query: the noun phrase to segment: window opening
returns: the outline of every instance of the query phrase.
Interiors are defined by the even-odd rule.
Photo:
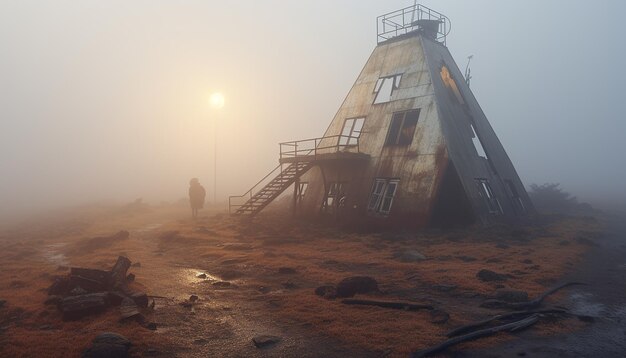
[[[326,213],[333,213],[335,208],[338,207],[340,208],[345,206],[345,191],[346,183],[340,182],[330,182],[328,188],[325,198],[322,204],[322,211]]]
[[[480,196],[484,199],[491,214],[500,214],[503,212],[500,204],[498,200],[495,196],[489,183],[488,179],[475,179],[479,188],[479,192]]]
[[[362,118],[350,118],[345,120],[344,124],[339,141],[339,145],[343,146],[350,145],[356,145],[360,136],[363,126],[365,118],[361,117]]]
[[[420,112],[420,109],[408,110],[410,111],[397,112],[393,114],[392,119],[384,146],[399,145],[410,145],[413,139]]]
[[[398,89],[399,87],[402,76],[402,74],[398,74],[396,75],[387,77],[379,78],[376,83],[374,90],[374,92],[376,95],[374,102],[374,104],[386,103],[390,101],[394,91]]]
[[[521,213],[525,213],[526,209],[521,198],[517,189],[512,181],[506,178],[505,182],[508,194],[510,197],[512,201],[515,208]]]
[[[472,132],[472,141],[477,152],[479,156],[484,158],[486,159],[488,158],[485,150],[480,139],[476,133],[476,131],[473,125],[471,123],[470,125]]]
[[[452,76],[447,67],[444,64],[441,69],[440,73],[442,80],[449,91],[451,91],[453,95],[456,99],[459,104],[464,105],[465,101],[459,89],[455,80]]]
[[[308,182],[299,182],[298,184],[297,191],[296,202],[299,206],[303,201],[308,187]]]
[[[398,179],[391,179],[377,178],[374,182],[368,205],[368,211],[385,215],[389,215],[392,205],[394,196],[396,194],[399,181]]]

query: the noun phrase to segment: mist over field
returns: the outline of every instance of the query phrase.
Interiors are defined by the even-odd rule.
[[[138,198],[154,203],[177,200],[186,196],[189,178],[199,177],[212,201],[215,144],[217,148],[217,201],[225,202],[229,195],[241,194],[278,164],[278,142],[322,136],[376,43],[375,16],[412,4],[406,1],[288,1],[268,0],[235,2],[195,1],[1,1],[0,11],[0,218],[60,207],[95,202],[130,202]],[[423,3],[448,16],[453,22],[447,45],[462,70],[471,54],[471,87],[526,186],[551,182],[561,183],[563,189],[595,205],[626,203],[626,149],[622,83],[626,82],[623,59],[626,54],[624,2],[544,1],[507,2],[442,0]],[[209,106],[209,93],[223,92],[225,107],[217,111]]]

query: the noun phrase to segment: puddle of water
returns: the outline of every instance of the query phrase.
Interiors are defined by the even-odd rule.
[[[160,223],[154,223],[145,226],[139,229],[135,230],[138,233],[143,233],[152,231],[157,229],[163,225]]]
[[[47,261],[55,265],[60,266],[67,266],[70,264],[65,254],[59,252],[59,250],[67,245],[66,243],[58,243],[54,244],[46,245],[43,250],[42,255]]]
[[[572,312],[576,314],[597,317],[601,316],[606,310],[606,305],[592,301],[593,295],[589,293],[572,293],[569,298],[573,305]]]
[[[185,268],[180,270],[176,275],[177,279],[182,282],[189,284],[194,284],[205,281],[223,281],[219,277],[202,270],[191,268]],[[197,276],[201,274],[207,275],[203,278]]]

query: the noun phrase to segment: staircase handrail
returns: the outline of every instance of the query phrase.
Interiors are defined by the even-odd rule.
[[[253,198],[253,193],[257,187],[261,185],[265,180],[273,174],[279,169],[282,174],[282,164],[280,164],[276,167],[260,180],[245,193],[242,195],[235,195],[229,196],[229,214],[233,213],[232,212],[232,208],[235,207],[240,207],[246,204],[242,204],[240,205],[238,204],[232,204],[232,199],[239,198],[243,198],[249,196],[249,198]]]

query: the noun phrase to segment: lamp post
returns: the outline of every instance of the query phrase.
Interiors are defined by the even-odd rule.
[[[213,193],[214,205],[217,201],[216,197],[217,177],[217,113],[214,117],[213,125],[214,129],[214,172]],[[218,92],[211,94],[209,101],[211,106],[214,110],[218,111],[224,107],[225,101],[224,97],[221,93]]]

